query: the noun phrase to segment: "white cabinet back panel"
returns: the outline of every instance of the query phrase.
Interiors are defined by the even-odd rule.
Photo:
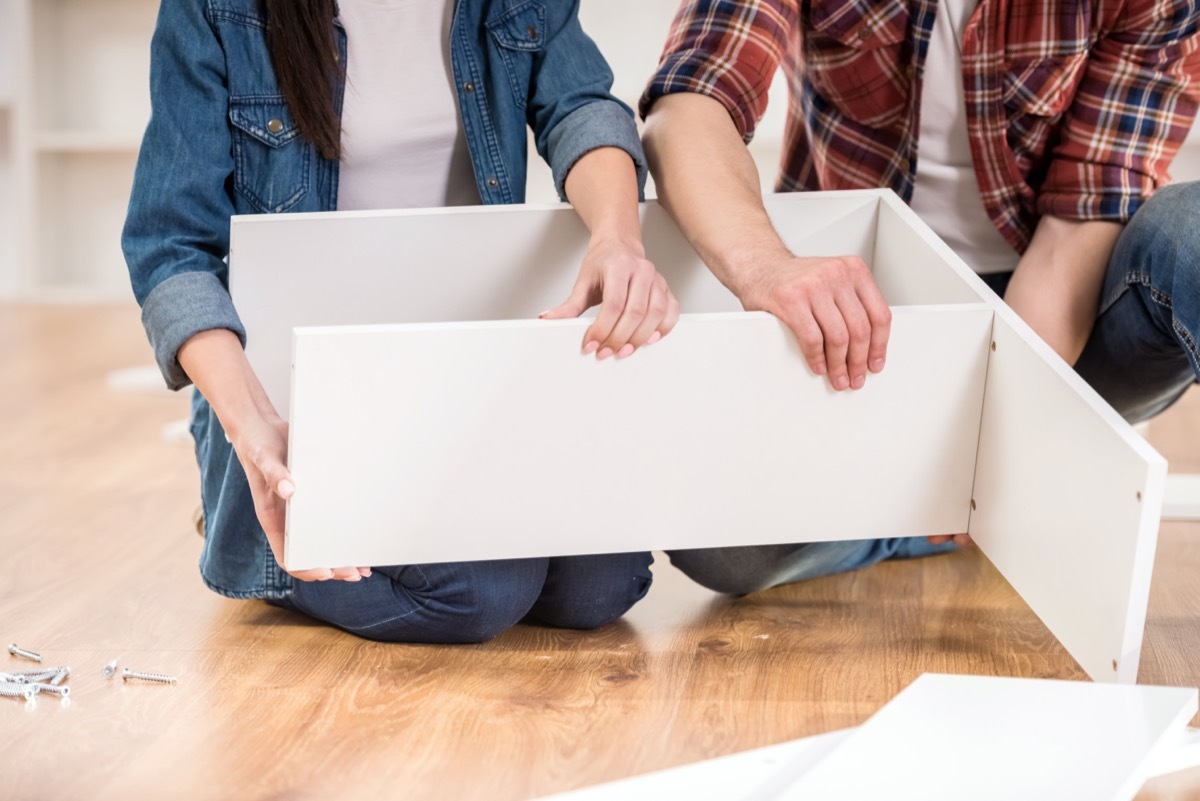
[[[232,225],[231,293],[248,332],[247,356],[280,414],[287,415],[292,328],[302,326],[527,319],[566,300],[587,247],[588,233],[572,209],[561,204],[553,207],[508,207],[235,217]],[[856,254],[871,262],[879,192],[846,192],[825,196],[792,195],[773,198],[768,208],[791,248],[799,254]],[[642,209],[647,253],[667,278],[685,313],[740,311],[740,302],[714,278],[658,203],[646,203]]]
[[[686,317],[669,337],[627,360],[599,362],[578,352],[587,322],[571,321],[298,329],[296,336],[290,462],[298,490],[289,508],[286,560],[290,568],[397,564],[953,533],[966,531],[992,316],[990,308],[979,305],[895,309],[888,369],[856,393],[837,393],[807,369],[792,334],[770,315],[738,313]]]

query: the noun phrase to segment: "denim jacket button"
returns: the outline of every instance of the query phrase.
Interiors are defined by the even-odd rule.
[[[494,177],[489,177],[486,182],[489,188],[497,188],[499,184],[498,180]]]
[[[467,82],[464,86],[464,90],[468,93],[473,93],[475,89],[475,86],[473,82]]]
[[[536,26],[531,24],[528,28],[528,36],[531,41],[536,41],[538,37],[538,30]]]
[[[267,124],[267,130],[273,134],[279,134],[283,129],[283,124],[281,120],[277,119],[270,119]]]

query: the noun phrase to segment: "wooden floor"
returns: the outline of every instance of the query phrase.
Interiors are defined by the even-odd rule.
[[[694,586],[660,559],[652,592],[623,622],[589,634],[520,627],[485,646],[462,647],[392,646],[367,642],[255,602],[234,602],[205,591],[195,569],[200,543],[189,520],[197,501],[197,474],[189,445],[163,442],[162,428],[187,413],[184,396],[121,394],[106,389],[106,372],[150,361],[135,308],[0,308],[0,636],[73,667],[70,704],[0,700],[0,799],[31,799],[523,799],[859,724],[923,671],[1082,679],[1081,671],[980,554],[974,551],[874,568],[731,601]],[[1168,524],[1162,527],[1140,678],[1143,683],[1200,686],[1200,525]],[[1194,393],[1151,427],[1150,437],[1178,470],[1200,472],[1200,396]],[[177,687],[124,685],[101,678],[100,667],[116,657],[122,666],[179,675]],[[1200,770],[1149,784],[1141,801],[1200,798]]]

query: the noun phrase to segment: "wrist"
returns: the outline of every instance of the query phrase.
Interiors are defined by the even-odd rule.
[[[607,249],[617,249],[628,250],[640,258],[645,258],[645,250],[640,228],[636,226],[622,226],[598,227],[593,230],[589,241],[588,250],[593,251]]]

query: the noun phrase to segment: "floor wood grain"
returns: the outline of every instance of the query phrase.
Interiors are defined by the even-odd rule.
[[[106,372],[150,360],[135,308],[0,307],[0,627],[5,638],[73,667],[71,703],[1,701],[3,799],[57,799],[524,799],[861,723],[921,672],[937,671],[1082,679],[1083,673],[978,552],[891,564],[733,601],[695,587],[660,559],[652,592],[625,620],[593,634],[520,627],[484,646],[393,646],[363,641],[256,602],[228,601],[205,590],[195,569],[200,543],[190,523],[198,482],[190,446],[163,442],[161,428],[187,414],[184,396],[113,393],[105,387]],[[1168,524],[1162,529],[1140,678],[1143,683],[1200,686],[1200,525]],[[1150,437],[1179,470],[1200,471],[1200,397],[1193,393],[1150,427]],[[177,687],[126,684],[100,676],[100,667],[115,657],[128,667],[179,675]],[[1139,797],[1143,801],[1200,798],[1200,771],[1155,781]]]

